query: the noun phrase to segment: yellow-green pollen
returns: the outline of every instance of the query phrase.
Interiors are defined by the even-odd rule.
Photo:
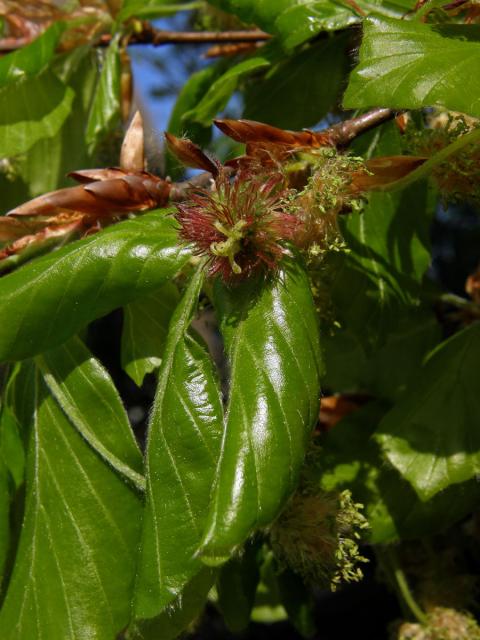
[[[241,249],[241,241],[244,237],[243,229],[247,224],[247,220],[240,220],[232,227],[227,227],[219,221],[215,221],[214,227],[227,238],[225,241],[214,242],[210,244],[210,249],[213,254],[220,257],[227,257],[234,274],[240,274],[242,271],[241,267],[235,261],[235,256]]]

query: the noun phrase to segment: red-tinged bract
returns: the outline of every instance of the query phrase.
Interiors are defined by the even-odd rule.
[[[193,193],[189,201],[178,205],[176,217],[181,226],[181,235],[184,240],[194,244],[197,255],[206,255],[209,259],[209,276],[219,275],[226,281],[230,282],[248,277],[255,273],[275,273],[281,260],[288,251],[286,244],[293,238],[300,222],[298,218],[285,210],[288,192],[283,185],[284,178],[279,173],[267,178],[240,171],[231,182],[226,173],[221,173],[216,181],[216,188],[210,192],[201,189]]]

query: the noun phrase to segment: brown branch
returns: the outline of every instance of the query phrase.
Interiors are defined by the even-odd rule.
[[[217,31],[181,32],[158,30],[151,28],[145,28],[142,32],[131,34],[127,41],[129,45],[135,45],[150,44],[154,46],[159,46],[169,44],[198,44],[221,43],[252,43],[265,41],[271,38],[270,35],[260,30],[249,30],[227,31],[215,32]],[[22,38],[8,38],[0,39],[0,53],[8,53],[18,49],[30,43],[34,39]],[[108,46],[112,36],[109,34],[103,34],[99,39],[96,44],[101,47]]]
[[[180,43],[191,44],[201,44],[233,42],[240,43],[265,41],[271,38],[270,35],[260,30],[216,31],[182,32],[165,31],[152,29],[148,29],[139,34],[133,34],[129,39],[129,44],[151,44],[155,46]]]
[[[328,134],[332,144],[338,147],[347,146],[353,139],[366,132],[395,117],[399,112],[386,108],[376,108],[360,116],[338,123],[327,129],[322,131],[322,133]]]

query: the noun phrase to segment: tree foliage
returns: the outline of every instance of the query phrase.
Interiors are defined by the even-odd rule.
[[[465,290],[449,291],[432,270],[431,222],[438,208],[480,206],[480,14],[474,1],[410,0],[349,1],[313,0],[110,1],[21,3],[8,0],[2,4],[0,50],[0,183],[3,195],[0,222],[0,636],[10,640],[137,640],[169,640],[187,630],[210,600],[236,633],[255,620],[286,616],[305,637],[316,631],[312,615],[314,591],[361,580],[365,553],[379,564],[429,638],[477,638],[480,630],[467,612],[472,594],[428,592],[426,575],[461,580],[457,568],[438,566],[427,552],[419,572],[402,555],[412,539],[451,550],[450,528],[472,516],[479,499],[480,444],[477,433],[480,387],[476,366],[479,353],[480,277],[472,254]],[[166,163],[176,183],[145,162],[141,116],[133,118],[131,50],[148,44],[201,43],[206,37],[216,58],[188,78],[173,107],[167,133]],[[94,322],[122,308],[124,329],[113,356],[137,388],[156,387],[145,433],[133,427],[115,384],[121,375],[92,352]],[[183,33],[157,30],[149,20],[178,14],[187,16]],[[438,607],[444,607],[464,635],[447,636]],[[225,117],[233,96],[242,109],[242,120]],[[403,575],[415,582],[416,603]],[[398,640],[409,637],[407,627],[399,627]]]

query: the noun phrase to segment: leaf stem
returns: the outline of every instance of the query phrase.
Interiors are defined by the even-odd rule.
[[[395,587],[402,600],[412,614],[419,623],[424,625],[427,624],[427,617],[415,600],[404,572],[399,564],[396,552],[390,545],[383,550],[383,554],[388,563],[389,567],[388,567],[393,578]]]

